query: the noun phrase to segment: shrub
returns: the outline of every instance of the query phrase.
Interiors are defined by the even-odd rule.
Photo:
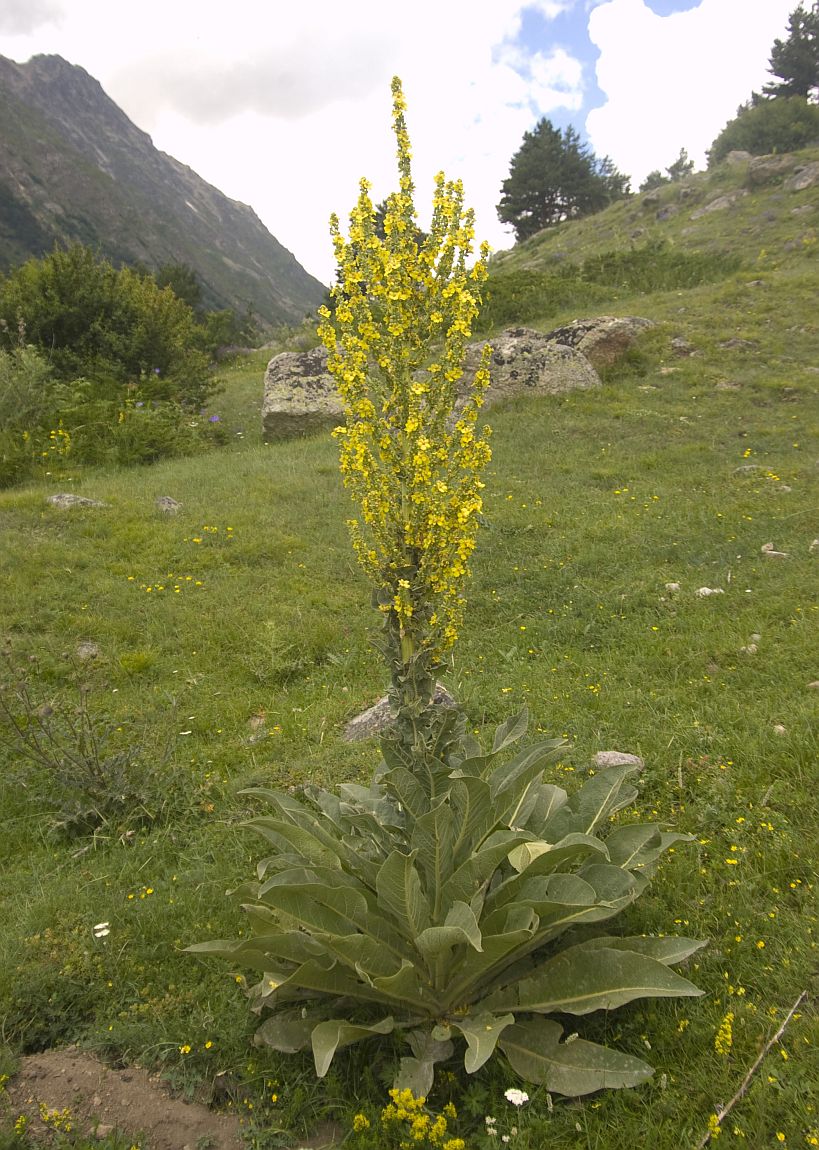
[[[8,275],[0,285],[0,339],[10,351],[17,344],[19,324],[24,324],[26,340],[46,354],[57,378],[66,381],[82,376],[94,382],[102,398],[118,399],[124,387],[138,388],[143,399],[168,400],[187,405],[201,405],[212,389],[207,356],[197,348],[197,327],[193,311],[168,288],[160,288],[152,277],[127,268],[117,269],[79,244],[38,259],[31,259]]]
[[[736,117],[727,124],[712,144],[708,154],[709,167],[716,165],[732,150],[744,150],[756,155],[794,151],[811,145],[819,141],[819,106],[797,96],[763,100],[743,106]]]

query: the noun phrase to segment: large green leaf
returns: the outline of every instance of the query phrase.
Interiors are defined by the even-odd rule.
[[[430,908],[424,895],[415,863],[416,851],[408,855],[394,850],[379,868],[376,879],[378,905],[381,911],[391,916],[398,930],[411,942],[426,928],[430,919]]]
[[[352,934],[341,937],[334,935],[317,935],[327,952],[338,958],[341,962],[355,970],[359,977],[366,982],[375,977],[394,975],[401,967],[401,960],[381,943],[368,935],[360,934]]]
[[[606,842],[612,862],[625,869],[645,871],[650,874],[658,858],[672,844],[679,841],[692,841],[693,836],[679,833],[662,832],[655,824],[632,824],[615,828],[607,836]]]
[[[628,765],[620,767],[607,768],[585,782],[582,787],[569,798],[568,803],[547,821],[542,831],[542,837],[557,840],[571,833],[593,834],[608,816],[634,800],[637,793],[635,788],[623,785],[627,777],[638,770],[637,766]]]
[[[360,931],[375,939],[399,956],[406,954],[406,944],[383,916],[369,911],[367,901],[360,893],[348,889],[325,886],[318,883],[273,886],[265,895],[265,901],[313,934],[345,936]]]
[[[707,940],[696,940],[680,936],[634,936],[620,937],[603,935],[586,940],[583,944],[585,949],[611,948],[645,954],[667,965],[673,965],[683,961],[698,950],[707,945]]]
[[[318,1019],[310,1013],[291,1010],[278,1013],[267,1018],[257,1030],[254,1036],[254,1045],[265,1045],[285,1053],[294,1053],[310,1046],[310,1037]]]
[[[538,968],[534,975],[499,991],[486,1001],[487,1008],[494,1011],[523,1010],[544,1013],[562,1012],[583,1015],[599,1009],[612,1009],[641,997],[664,997],[697,996],[703,992],[662,963],[647,955],[605,947],[588,949],[579,944],[564,951]]]
[[[399,1002],[409,1008],[411,1015],[417,1013],[420,1017],[429,1016],[434,1005],[432,994],[428,982],[422,980],[416,965],[405,959],[400,970],[392,975],[372,978],[372,985],[377,992],[386,996],[391,1002]]]
[[[474,855],[461,864],[446,882],[442,894],[442,905],[447,906],[459,900],[469,902],[496,870],[501,862],[515,845],[524,839],[524,835],[510,831],[500,831],[491,835]]]
[[[472,775],[453,780],[450,791],[450,801],[454,822],[454,833],[452,843],[453,866],[458,866],[476,850],[497,824],[497,818],[491,802],[489,785],[483,780]]]
[[[498,1041],[514,1070],[525,1080],[544,1085],[548,1091],[571,1096],[580,1096],[606,1088],[634,1087],[650,1078],[653,1072],[650,1066],[635,1057],[577,1038],[561,1043],[562,1027],[552,1020],[542,1019],[519,1023],[505,1030]]]
[[[641,890],[632,874],[628,871],[620,868],[611,863],[590,861],[579,870],[577,875],[593,887],[599,902],[621,909],[634,900]]]
[[[369,1026],[350,1023],[344,1020],[334,1019],[320,1022],[311,1032],[311,1038],[317,1077],[322,1078],[326,1075],[337,1049],[372,1036],[390,1034],[394,1028],[394,1019],[389,1016]]]
[[[533,925],[505,931],[496,935],[483,935],[481,952],[468,950],[453,969],[450,982],[447,988],[447,1000],[451,1010],[475,998],[477,988],[483,983],[484,979],[490,978],[492,971],[506,960],[512,960],[516,951],[521,950],[530,942],[533,936]],[[537,921],[530,911],[530,917],[533,922]]]
[[[555,845],[536,841],[525,842],[509,853],[509,862],[519,873],[511,876],[493,888],[487,899],[487,908],[494,908],[519,897],[524,884],[534,877],[550,875],[569,864],[580,862],[591,856],[607,856],[606,846],[602,841],[591,836],[576,834],[568,836]]]
[[[283,819],[262,816],[249,821],[245,824],[260,834],[280,851],[292,850],[308,863],[334,867],[340,867],[337,853],[318,839],[308,830]]]
[[[539,836],[542,829],[550,818],[568,802],[567,792],[562,788],[553,784],[541,783],[535,804],[524,825]]]
[[[186,948],[187,952],[225,958],[239,965],[261,971],[268,971],[281,962],[299,964],[311,958],[319,959],[326,954],[324,947],[302,931],[279,931],[232,942],[218,940],[196,944]]]
[[[415,941],[416,947],[428,963],[456,945],[467,944],[479,952],[482,948],[482,939],[480,927],[474,913],[467,903],[458,901],[450,908],[443,925],[429,927],[418,935]]]
[[[405,812],[413,822],[427,812],[430,807],[426,793],[419,783],[415,775],[405,767],[399,766],[382,775],[383,783],[390,789],[402,806]]]
[[[424,1030],[412,1030],[406,1036],[413,1053],[412,1057],[402,1057],[400,1061],[400,1069],[394,1084],[396,1089],[410,1089],[416,1098],[426,1098],[432,1089],[434,1078],[434,1068],[436,1063],[447,1059],[452,1055],[454,1048],[453,1043],[447,1039],[437,1039]]]
[[[518,714],[511,716],[497,727],[493,738],[492,753],[497,754],[525,735],[528,727],[528,708],[524,706]]]
[[[440,911],[440,899],[443,886],[453,869],[453,850],[454,828],[453,812],[447,802],[442,801],[430,811],[417,819],[411,835],[410,844],[413,855],[426,879],[426,890],[433,915]]]
[[[539,742],[521,751],[510,760],[494,769],[490,774],[488,780],[493,801],[501,800],[504,805],[516,806],[520,796],[528,786],[529,782],[540,774],[544,763],[555,754],[557,747],[563,744],[563,740],[549,740]]]
[[[451,1026],[461,1032],[467,1043],[464,1064],[467,1073],[474,1073],[491,1057],[500,1036],[504,1030],[515,1022],[514,1014],[497,1015],[486,1011],[451,1019]]]

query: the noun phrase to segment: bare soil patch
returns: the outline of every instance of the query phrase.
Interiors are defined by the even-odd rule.
[[[28,1131],[35,1137],[48,1131],[40,1116],[41,1103],[50,1110],[70,1110],[73,1128],[102,1137],[116,1129],[126,1134],[145,1150],[197,1150],[197,1144],[213,1150],[244,1150],[237,1117],[214,1112],[203,1104],[172,1097],[163,1087],[159,1077],[138,1068],[112,1069],[74,1047],[23,1057],[19,1071],[6,1086],[7,1112],[13,1120],[22,1113],[29,1117]]]

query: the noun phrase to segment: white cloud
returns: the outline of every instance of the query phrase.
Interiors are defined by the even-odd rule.
[[[14,36],[30,34],[42,25],[54,22],[60,16],[62,9],[57,0],[4,0],[0,12],[0,33]]]
[[[766,71],[773,40],[782,34],[795,0],[703,0],[697,8],[663,17],[655,15],[643,0],[610,0],[595,7],[589,17],[589,35],[601,52],[597,67],[597,82],[607,97],[607,104],[590,112],[585,126],[597,155],[609,154],[621,170],[631,175],[634,188],[650,169],[671,164],[683,146],[698,166],[705,165],[705,152],[727,121],[735,116],[737,107],[769,78]]]

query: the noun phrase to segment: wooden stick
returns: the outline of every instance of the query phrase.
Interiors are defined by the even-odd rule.
[[[773,1045],[780,1039],[794,1014],[807,995],[807,991],[803,991],[794,1003],[777,1031],[768,1041],[746,1075],[738,1090],[728,1103],[716,1113],[717,1123],[721,1124],[724,1119],[745,1094],[755,1073]],[[712,1137],[712,1131],[708,1130],[697,1145],[695,1150],[702,1150],[708,1144]]]

